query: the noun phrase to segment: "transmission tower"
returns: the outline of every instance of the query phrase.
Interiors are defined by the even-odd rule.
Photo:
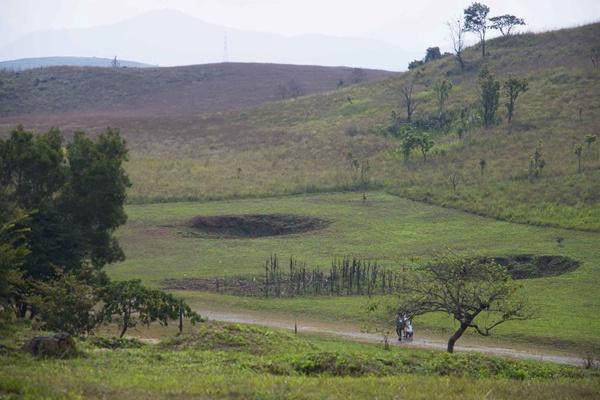
[[[225,32],[224,34],[224,38],[223,57],[223,62],[225,63],[229,62],[228,43],[227,32]]]

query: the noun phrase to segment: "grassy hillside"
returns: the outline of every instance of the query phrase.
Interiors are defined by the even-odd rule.
[[[277,99],[276,92],[279,84],[287,85],[290,80],[295,80],[305,95],[335,88],[341,79],[350,84],[352,77],[352,68],[241,63],[225,63],[174,67],[134,69],[129,68],[53,67],[18,72],[0,72],[0,116],[16,115],[29,117],[41,114],[82,113],[115,113],[122,116],[135,115],[166,115],[174,118],[185,114],[196,115],[203,113],[242,108]],[[361,78],[365,81],[392,75],[389,71],[364,70]]]
[[[352,343],[319,337],[295,336],[287,332],[242,325],[207,323],[179,337],[164,338],[159,344],[145,345],[136,340],[119,340],[103,337],[91,337],[79,343],[80,355],[64,360],[36,359],[24,354],[5,352],[0,355],[0,396],[10,398],[81,399],[177,399],[189,398],[232,399],[248,398],[267,399],[308,399],[316,398],[339,399],[396,398],[400,393],[415,399],[449,399],[514,398],[545,399],[550,398],[593,399],[600,389],[599,373],[580,368],[528,361],[518,361],[474,354],[451,355],[438,352],[392,348],[385,350],[382,346]],[[173,330],[162,329],[153,333],[161,335],[173,335]],[[29,334],[20,332],[20,338],[9,347],[21,343]]]
[[[488,130],[473,126],[460,140],[454,133],[432,132],[435,145],[425,165],[415,153],[409,163],[404,163],[397,149],[399,142],[381,135],[381,129],[388,125],[392,109],[404,115],[399,87],[415,76],[415,71],[389,79],[292,100],[269,103],[253,108],[214,114],[183,113],[190,108],[174,106],[173,96],[190,99],[190,75],[197,67],[168,70],[186,78],[173,85],[174,91],[157,99],[164,102],[161,115],[140,117],[118,114],[76,114],[50,117],[28,116],[2,118],[2,129],[5,134],[19,121],[38,130],[60,125],[68,132],[82,127],[96,133],[107,125],[119,127],[128,139],[133,153],[128,168],[134,184],[129,199],[133,202],[175,201],[246,197],[356,188],[357,173],[350,165],[348,154],[371,165],[368,175],[371,187],[384,187],[403,196],[514,221],[588,230],[600,230],[600,141],[583,150],[583,173],[578,173],[574,146],[590,134],[598,135],[600,116],[600,71],[594,70],[588,55],[600,36],[600,23],[576,28],[538,34],[526,34],[489,41],[487,63],[501,82],[512,72],[528,78],[530,90],[519,97],[512,132],[508,134],[502,97],[498,115],[504,120]],[[451,56],[425,65],[414,89],[417,102],[416,119],[425,119],[437,115],[432,85],[441,79],[449,79],[455,84],[448,101],[448,112],[456,114],[465,106],[475,113],[477,106],[477,72],[482,62],[477,46],[464,52],[468,67],[462,72]],[[529,159],[539,145],[546,165],[540,178],[533,182],[526,180]],[[221,102],[223,98],[210,99],[211,107],[246,106],[256,103],[255,94]],[[320,84],[322,88],[333,88],[339,74],[334,74]],[[272,87],[258,91],[264,99],[272,99]],[[452,190],[448,179],[453,175],[458,179],[457,191]],[[105,102],[113,102],[110,86],[106,86]],[[479,165],[481,159],[486,160],[485,174],[481,175]],[[273,84],[277,81],[272,75],[262,77]],[[155,75],[167,70],[146,70]],[[132,71],[116,71],[127,77]],[[202,104],[190,101],[198,111]],[[233,70],[243,66],[225,65]],[[212,66],[204,72],[210,75]]]

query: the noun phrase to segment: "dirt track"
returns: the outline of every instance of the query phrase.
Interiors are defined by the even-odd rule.
[[[582,358],[518,350],[508,348],[471,345],[466,346],[456,345],[454,351],[463,351],[478,352],[495,355],[523,359],[527,359],[573,365],[582,366],[584,362]],[[382,343],[382,335],[362,332],[345,328],[339,328],[332,324],[322,323],[305,323],[298,319],[297,324],[299,333],[324,334],[361,342]],[[266,318],[255,315],[246,315],[224,312],[209,311],[203,310],[201,314],[214,321],[232,322],[252,324],[276,328],[293,330],[295,321],[286,321]],[[389,342],[393,345],[421,348],[446,350],[446,343],[438,340],[417,337],[411,342],[397,342],[393,337]]]

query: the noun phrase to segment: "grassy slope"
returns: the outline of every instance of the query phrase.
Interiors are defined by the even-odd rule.
[[[472,129],[461,141],[453,135],[438,136],[429,162],[423,166],[416,153],[411,163],[405,165],[396,151],[397,143],[380,135],[377,131],[388,123],[390,113],[394,108],[403,114],[399,87],[413,76],[413,72],[384,80],[289,101],[269,103],[254,108],[215,114],[179,113],[163,104],[166,114],[144,117],[122,114],[82,114],[51,117],[28,116],[2,119],[3,132],[19,121],[40,130],[56,124],[69,131],[82,127],[96,132],[108,125],[120,127],[130,143],[132,156],[127,168],[135,185],[129,194],[131,202],[179,201],[263,196],[352,188],[355,182],[346,156],[350,152],[356,157],[370,160],[372,183],[409,197],[508,220],[589,230],[600,230],[600,142],[584,150],[584,173],[577,174],[573,146],[589,134],[597,134],[600,116],[600,71],[593,71],[588,54],[600,35],[600,23],[540,34],[527,34],[489,41],[488,65],[502,81],[511,72],[529,78],[530,90],[518,99],[513,134],[507,135],[506,121],[491,130]],[[423,118],[437,114],[432,86],[438,79],[450,79],[455,85],[448,102],[448,110],[454,112],[465,106],[475,107],[477,100],[476,75],[481,61],[478,47],[465,51],[468,66],[462,73],[453,59],[449,57],[426,65],[415,91],[419,103],[415,118]],[[526,178],[529,158],[541,140],[546,167],[541,180],[530,184]],[[461,176],[457,192],[451,192],[448,179],[453,172]],[[486,159],[487,167],[483,179],[479,172],[479,159]],[[498,113],[505,119],[502,103]],[[582,111],[582,120],[577,119],[579,107]]]
[[[382,346],[352,343],[326,338],[298,336],[283,332],[241,325],[202,324],[193,334],[164,340],[160,345],[147,345],[140,348],[125,346],[116,350],[108,350],[94,345],[92,339],[78,344],[83,354],[73,359],[61,360],[35,360],[24,354],[0,354],[0,396],[10,398],[98,398],[107,399],[170,398],[251,398],[272,399],[289,398],[300,399],[317,398],[340,399],[387,398],[402,395],[417,399],[448,398],[472,399],[489,398],[594,398],[600,390],[600,381],[597,373],[576,368],[537,362],[515,361],[473,354],[451,355],[438,352],[392,348],[385,351]],[[28,335],[20,334],[20,342]]]
[[[157,68],[140,68],[58,67],[40,68],[17,73],[0,71],[0,116],[20,116],[16,119],[25,122],[26,117],[51,114],[72,114],[66,120],[80,113],[106,113],[122,115],[148,116],[167,115],[173,118],[183,115],[196,115],[200,113],[215,112],[253,106],[276,99],[275,91],[279,84],[286,84],[291,79],[295,79],[307,95],[335,88],[340,79],[348,81],[351,74],[351,68],[244,63],[227,63]],[[364,81],[392,75],[390,71],[364,70]]]
[[[141,278],[148,284],[159,285],[164,278],[217,277],[236,275],[262,274],[264,260],[274,252],[284,259],[292,255],[313,265],[327,266],[333,257],[351,255],[380,260],[385,267],[395,268],[401,265],[426,261],[433,253],[450,247],[458,251],[492,255],[524,253],[565,255],[584,262],[577,271],[557,277],[524,281],[525,287],[538,312],[537,318],[531,321],[510,323],[498,329],[497,334],[503,340],[544,345],[569,352],[581,353],[600,345],[600,321],[597,314],[600,304],[596,289],[600,283],[600,256],[597,249],[600,238],[598,234],[507,223],[475,216],[458,211],[423,204],[380,193],[369,193],[366,204],[359,193],[350,193],[220,202],[131,205],[127,209],[130,220],[119,232],[119,238],[128,257],[125,262],[109,267],[108,272],[115,279]],[[261,213],[294,213],[330,219],[334,222],[323,231],[291,236],[255,239],[208,239],[185,235],[185,228],[177,226],[198,215]],[[183,294],[201,311],[203,307],[217,307],[260,310],[307,316],[325,320],[341,320],[358,325],[379,326],[382,316],[366,313],[367,297],[338,298],[260,299],[188,292]],[[428,316],[417,321],[418,329],[445,336],[454,325],[446,317]],[[563,247],[558,247],[554,238],[559,235],[565,238]]]

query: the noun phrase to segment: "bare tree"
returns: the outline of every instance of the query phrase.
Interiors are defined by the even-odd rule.
[[[590,52],[590,58],[593,65],[594,69],[596,69],[600,68],[600,45],[596,47],[592,48]]]
[[[465,42],[464,38],[465,32],[462,20],[458,19],[455,21],[448,21],[447,25],[450,32],[450,36],[452,43],[454,53],[459,64],[462,70],[466,66],[463,57],[463,53],[465,46]]]
[[[403,101],[406,111],[406,122],[411,124],[412,120],[412,116],[415,110],[417,105],[415,99],[413,99],[413,93],[416,82],[416,78],[405,83],[400,87],[400,91],[402,95]]]

